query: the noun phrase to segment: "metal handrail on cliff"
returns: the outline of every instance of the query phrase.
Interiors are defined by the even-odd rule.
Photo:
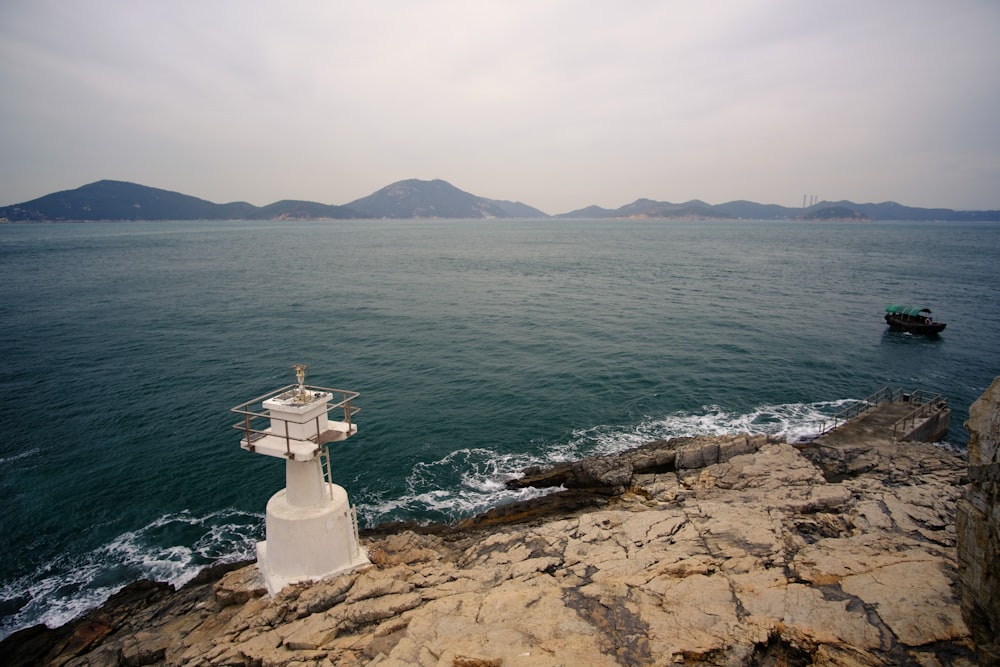
[[[856,402],[832,416],[832,424],[827,427],[827,420],[823,422],[819,435],[823,435],[856,417],[878,406],[880,402],[895,402],[903,396],[902,390],[883,387],[874,393]]]
[[[922,420],[928,416],[941,412],[948,409],[947,398],[938,393],[932,394],[918,389],[910,395],[909,401],[919,406],[899,420],[893,424],[893,440],[912,431],[916,426],[918,420]]]

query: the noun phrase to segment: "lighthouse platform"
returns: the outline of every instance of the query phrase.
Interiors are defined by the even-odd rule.
[[[320,456],[324,445],[345,440],[357,432],[357,426],[351,419],[361,409],[351,405],[351,401],[359,396],[358,392],[322,387],[292,384],[258,397],[235,407],[232,411],[244,417],[240,422],[233,424],[233,428],[245,433],[240,442],[241,448],[259,454],[296,461],[308,461]],[[335,411],[340,420],[330,419],[327,412]],[[259,404],[264,410],[254,409]]]

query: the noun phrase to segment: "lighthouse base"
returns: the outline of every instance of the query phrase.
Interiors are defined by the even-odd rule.
[[[366,553],[360,547],[357,535],[356,520],[346,492],[341,486],[326,483],[330,498],[321,505],[305,507],[289,505],[286,490],[279,491],[268,501],[265,520],[266,540],[257,544],[257,556],[258,566],[271,597],[290,584],[325,579],[369,563]]]

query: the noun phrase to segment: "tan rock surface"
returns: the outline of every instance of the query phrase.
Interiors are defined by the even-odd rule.
[[[961,604],[964,617],[972,632],[982,664],[1000,665],[1000,377],[997,377],[983,395],[970,408],[967,424],[970,435],[968,450],[969,458],[969,484],[957,507],[958,552],[960,576]]]
[[[436,666],[764,664],[886,665],[972,665],[976,663],[955,590],[956,568],[954,508],[966,462],[933,446],[913,443],[885,444],[864,452],[865,464],[841,481],[827,482],[820,467],[790,444],[738,436],[704,439],[705,451],[698,452],[699,439],[684,441],[682,467],[664,473],[661,461],[646,467],[628,459],[633,472],[626,491],[603,506],[512,525],[429,534],[408,531],[366,539],[375,566],[314,585],[288,587],[272,600],[264,596],[253,565],[226,574],[214,585],[191,586],[120,619],[109,633],[75,653],[49,652],[49,664],[82,665],[144,664],[206,666],[432,665]],[[617,485],[620,472],[589,464],[588,480],[596,469]]]

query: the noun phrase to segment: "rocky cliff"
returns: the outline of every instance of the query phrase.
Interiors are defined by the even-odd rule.
[[[1000,443],[1000,377],[998,377],[981,397],[971,406],[969,419],[966,424],[970,434],[968,450],[969,462],[969,486],[958,504],[957,513],[961,599],[962,611],[976,644],[980,662],[984,665],[1000,665],[1000,557],[1000,455],[997,448]]]
[[[874,442],[863,448],[795,446],[763,437],[733,436],[663,441],[630,453],[525,475],[541,485],[561,474],[566,489],[545,498],[540,516],[533,506],[513,506],[459,526],[396,530],[364,537],[373,565],[322,583],[288,587],[273,599],[266,597],[253,565],[208,574],[180,590],[147,582],[131,585],[101,608],[60,630],[28,629],[0,643],[0,660],[6,664],[99,665],[317,665],[441,665],[451,667],[538,665],[976,665],[969,631],[961,614],[957,589],[955,510],[967,464],[962,458],[929,444]]]

